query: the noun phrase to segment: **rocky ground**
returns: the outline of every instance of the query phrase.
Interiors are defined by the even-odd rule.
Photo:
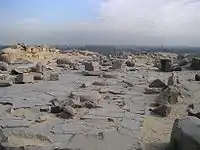
[[[106,59],[102,56],[98,54],[89,52],[80,52],[76,51],[57,55],[47,63],[43,64],[38,63],[40,59],[24,64],[24,61],[14,59],[14,63],[4,67],[2,70],[0,88],[0,138],[2,149],[16,148],[21,149],[70,149],[74,150],[78,149],[85,150],[137,150],[141,149],[152,150],[164,150],[170,141],[172,127],[175,119],[187,115],[186,111],[189,104],[198,105],[198,100],[199,82],[195,80],[196,71],[192,71],[184,70],[176,72],[179,80],[178,87],[181,93],[176,104],[170,106],[172,111],[165,117],[159,117],[149,111],[156,98],[160,95],[160,91],[155,94],[151,92],[147,94],[145,90],[154,79],[161,79],[166,85],[171,72],[163,72],[153,66],[158,58],[166,58],[176,59],[177,55],[156,53],[131,55],[120,58],[120,61],[114,61],[118,58],[112,58]],[[100,65],[92,63],[101,61]],[[8,80],[14,82],[8,84]],[[110,67],[110,60],[112,62]]]

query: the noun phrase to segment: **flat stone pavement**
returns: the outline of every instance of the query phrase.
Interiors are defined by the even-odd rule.
[[[122,77],[118,79],[106,78],[82,76],[79,71],[72,71],[68,70],[61,72],[59,81],[39,81],[33,84],[29,84],[15,85],[11,87],[4,88],[0,88],[0,123],[3,133],[9,137],[9,145],[17,147],[18,146],[30,145],[45,146],[52,146],[60,148],[78,149],[85,150],[133,150],[138,148],[138,139],[141,129],[141,124],[144,118],[145,112],[145,100],[147,96],[143,94],[144,88],[147,84],[144,78],[147,73],[146,70],[142,70],[130,72],[121,72]],[[40,112],[40,107],[48,107],[49,101],[55,98],[53,95],[60,98],[68,96],[71,91],[79,90],[82,83],[88,83],[87,89],[102,91],[102,98],[99,105],[103,108],[88,109],[84,108],[78,109],[78,114],[72,119],[64,119],[56,117],[53,113]],[[108,82],[110,85],[102,86],[95,86],[91,84],[95,81],[101,81]],[[129,87],[123,80],[129,81],[135,86]],[[14,106],[9,106],[10,102]],[[41,121],[38,121],[38,117]]]

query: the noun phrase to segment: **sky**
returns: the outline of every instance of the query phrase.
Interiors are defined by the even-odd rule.
[[[200,46],[200,0],[0,0],[0,44],[12,44],[18,42],[23,42],[29,44],[76,44],[80,45],[84,44],[129,45],[150,45],[189,46]]]

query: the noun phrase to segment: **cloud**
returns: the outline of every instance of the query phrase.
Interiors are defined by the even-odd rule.
[[[162,45],[160,44],[169,45],[200,45],[198,40],[200,37],[200,32],[199,28],[200,24],[200,0],[127,0],[100,0],[99,7],[97,8],[98,14],[97,19],[83,22],[50,23],[43,22],[35,18],[27,18],[20,22],[22,24],[15,24],[16,27],[11,30],[16,35],[11,37],[15,40],[15,37],[29,43],[39,42],[61,44],[120,44],[143,45]],[[18,31],[14,30],[18,27]]]

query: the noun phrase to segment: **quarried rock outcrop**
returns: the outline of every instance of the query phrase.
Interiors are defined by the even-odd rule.
[[[199,150],[200,148],[200,119],[199,119],[195,117],[184,117],[186,118],[177,119],[175,120],[171,134],[171,137],[170,144],[167,150]]]

